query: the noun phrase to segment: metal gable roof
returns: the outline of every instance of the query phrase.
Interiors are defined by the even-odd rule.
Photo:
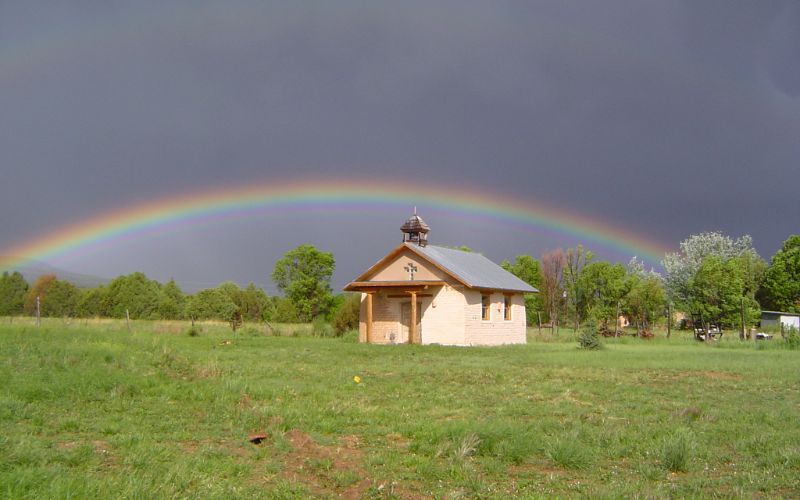
[[[428,259],[442,268],[471,288],[482,288],[515,291],[529,293],[539,292],[532,287],[481,254],[435,246],[420,246],[412,244],[406,244],[408,248]]]

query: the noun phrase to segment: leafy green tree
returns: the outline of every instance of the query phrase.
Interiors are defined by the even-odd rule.
[[[264,291],[253,283],[249,283],[241,292],[240,297],[239,307],[245,320],[255,322],[268,319],[266,317],[270,304],[270,300]]]
[[[540,270],[539,263],[536,259],[528,255],[517,255],[512,263],[505,259],[501,264],[501,267],[535,288],[540,289],[542,281]],[[526,309],[526,319],[527,325],[534,325],[538,323],[538,313],[543,312],[542,300],[539,294],[525,294],[524,298]]]
[[[158,317],[160,286],[158,282],[148,279],[142,272],[136,272],[131,274],[117,277],[108,284],[107,291],[105,310],[111,317],[124,318],[128,309],[131,319],[149,319]]]
[[[278,297],[275,301],[271,319],[276,322],[281,323],[296,323],[300,321],[298,317],[298,312],[293,301],[284,297]]]
[[[579,279],[579,288],[583,294],[583,305],[588,316],[598,322],[603,329],[609,329],[609,322],[615,325],[617,311],[623,298],[628,290],[628,283],[626,279],[626,269],[620,264],[613,264],[603,261],[589,262],[583,269]]]
[[[10,273],[4,272],[0,278],[0,315],[18,315],[24,312],[25,299],[29,286],[21,273],[17,272]]]
[[[293,304],[297,312],[297,316],[300,321],[307,322],[318,316],[326,313],[331,305],[332,297],[330,282],[335,266],[334,258],[332,253],[319,251],[314,246],[306,244],[289,251],[284,256],[276,262],[272,275],[272,279],[280,290]]]
[[[157,309],[159,319],[174,320],[182,318],[185,306],[186,298],[179,286],[172,279],[161,287],[159,295],[159,299]]]
[[[50,282],[45,297],[41,303],[41,312],[42,316],[53,317],[75,317],[77,314],[77,306],[80,295],[80,293],[76,286],[69,282],[57,279]]]
[[[782,246],[772,258],[758,293],[758,298],[765,309],[778,311],[800,313],[800,235],[791,235],[787,240],[783,242]]]
[[[251,282],[243,289],[233,282],[229,281],[220,284],[217,288],[228,296],[233,301],[240,313],[243,320],[257,322],[266,319],[264,315],[269,306],[269,299],[262,289],[258,288]]]
[[[645,271],[643,264],[634,257],[629,263],[626,275],[626,292],[622,300],[623,312],[629,316],[635,322],[640,333],[648,331],[665,310],[666,300],[663,281],[660,275],[654,271]]]
[[[670,300],[680,307],[686,308],[693,299],[690,292],[690,286],[691,282],[707,256],[714,256],[724,262],[730,259],[746,255],[753,262],[760,258],[752,246],[752,239],[749,235],[745,235],[735,240],[719,232],[707,232],[689,236],[690,237],[680,243],[680,252],[667,254],[662,263],[666,272],[665,283],[667,294]]]
[[[107,288],[101,285],[90,289],[83,290],[77,304],[77,316],[85,318],[109,316],[106,310],[107,301]]]
[[[741,322],[740,318],[743,302],[745,307],[746,321],[753,321],[753,311],[757,309],[757,303],[752,299],[743,295],[745,276],[745,269],[741,259],[735,258],[724,261],[716,255],[709,255],[703,261],[689,284],[690,302],[690,311],[694,314],[701,317],[706,327],[712,322],[729,326],[734,326]]]
[[[231,297],[218,288],[201,290],[187,299],[185,312],[186,316],[194,320],[198,320],[215,319],[225,321],[231,321],[234,314],[238,309]]]
[[[735,240],[718,232],[695,234],[681,243],[681,252],[667,254],[663,262],[666,272],[666,289],[668,297],[680,308],[702,318],[707,327],[709,322],[718,322],[728,326],[740,325],[743,308],[746,322],[753,322],[757,316],[757,304],[754,298],[764,274],[765,264],[752,246],[752,239],[748,234]]]

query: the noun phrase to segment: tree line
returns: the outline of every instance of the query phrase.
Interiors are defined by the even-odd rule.
[[[791,235],[768,263],[754,250],[750,236],[735,239],[718,232],[710,232],[690,236],[680,244],[680,251],[666,255],[663,261],[664,275],[645,269],[644,263],[634,257],[627,265],[596,260],[593,253],[582,246],[543,253],[538,260],[530,255],[518,255],[511,261],[503,261],[502,267],[541,291],[525,298],[529,324],[570,325],[576,328],[589,320],[607,330],[614,328],[619,315],[625,315],[643,332],[665,318],[668,310],[681,311],[704,322],[731,328],[756,323],[760,309],[800,312],[800,235]],[[53,275],[42,275],[30,285],[19,272],[5,272],[0,278],[0,315],[37,314],[54,317],[98,317],[171,320],[184,319],[262,322],[309,322],[318,318],[334,324],[337,333],[357,326],[359,301],[358,294],[333,294],[330,283],[335,266],[333,253],[320,251],[311,245],[301,245],[287,253],[275,263],[271,277],[280,292],[280,296],[270,296],[252,283],[244,287],[228,282],[187,295],[173,280],[161,284],[139,272],[117,277],[106,285],[82,289]]]
[[[320,318],[335,325],[337,333],[358,326],[358,297],[343,294],[333,295],[330,282],[335,265],[333,254],[320,251],[310,245],[301,245],[285,254],[274,266],[272,278],[281,292],[281,296],[270,296],[252,282],[243,288],[230,281],[186,295],[173,279],[163,284],[139,272],[116,277],[107,284],[89,288],[80,288],[51,274],[41,275],[30,285],[19,272],[5,272],[0,278],[0,315],[6,316],[39,314],[44,317],[119,318],[158,320],[214,320],[229,321],[234,327],[244,321],[255,322],[301,323]]]
[[[682,242],[678,252],[666,254],[663,262],[664,276],[652,269],[646,270],[643,262],[634,257],[626,266],[595,260],[592,252],[580,246],[544,253],[538,261],[529,255],[517,256],[514,261],[503,261],[503,267],[538,289],[540,293],[526,298],[528,324],[536,324],[540,319],[547,323],[577,326],[588,321],[595,322],[602,329],[609,329],[620,315],[625,315],[642,331],[646,331],[673,311],[683,312],[690,320],[731,328],[753,325],[760,319],[760,309],[800,313],[800,235],[790,235],[768,264],[754,249],[749,235],[734,239],[719,232],[706,232],[691,236]]]

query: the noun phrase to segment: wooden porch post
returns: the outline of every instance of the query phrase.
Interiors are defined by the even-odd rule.
[[[373,322],[373,292],[367,292],[367,299],[366,322],[366,343],[371,343],[372,338]]]
[[[417,333],[417,310],[416,291],[411,291],[411,321],[409,339],[409,344],[414,344],[416,339]]]

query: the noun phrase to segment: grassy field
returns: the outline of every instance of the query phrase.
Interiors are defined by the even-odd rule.
[[[494,348],[466,348],[360,345],[348,340],[309,338],[306,327],[282,326],[267,337],[263,326],[234,335],[222,325],[204,325],[199,336],[186,335],[187,324],[135,323],[129,332],[122,322],[47,322],[40,328],[3,320],[0,326],[0,498],[200,497],[204,498],[342,496],[349,498],[619,496],[735,496],[800,497],[800,351],[785,350],[780,339],[758,344],[730,339],[710,346],[694,342],[684,333],[649,341],[630,338],[606,340],[602,351],[579,351],[571,335],[564,331],[556,338],[532,331],[529,345]],[[247,441],[252,434],[265,434],[260,445]]]

